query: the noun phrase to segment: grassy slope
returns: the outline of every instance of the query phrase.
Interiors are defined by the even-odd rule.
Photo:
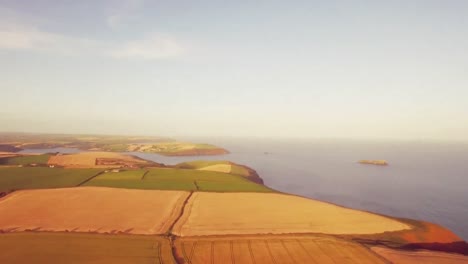
[[[220,161],[201,160],[197,160],[199,161],[192,161],[180,163],[176,165],[174,165],[178,168],[194,169],[198,169],[209,166],[221,164],[231,164],[229,163],[231,162],[222,160]]]
[[[75,186],[95,175],[101,171],[100,169],[66,169],[42,167],[7,167],[1,168],[0,166],[0,191],[8,191],[22,189],[32,189],[51,188],[70,187]]]
[[[0,247],[3,251],[0,255],[0,263],[93,263],[97,264],[104,263],[159,263],[170,264],[175,263],[173,259],[168,239],[163,237],[128,235],[109,235],[66,233],[18,233],[0,234]]]
[[[98,176],[85,184],[88,186],[102,186],[124,188],[149,189],[176,190],[197,190],[197,185],[200,191],[231,192],[271,192],[272,190],[262,185],[257,184],[247,180],[240,176],[216,172],[166,168],[154,168],[149,170],[142,180],[144,170],[118,173],[106,173]]]
[[[0,165],[26,165],[35,163],[36,164],[46,164],[49,159],[50,155],[48,154],[43,154],[41,155],[32,155],[16,157],[12,157],[0,159]]]
[[[231,163],[231,162],[223,160],[217,161],[200,160],[198,161],[193,161],[180,163],[176,165],[177,168],[196,169],[201,169],[205,167],[221,164],[231,164],[232,166],[230,174],[245,176],[249,176],[249,171],[245,168],[242,166],[236,165]]]

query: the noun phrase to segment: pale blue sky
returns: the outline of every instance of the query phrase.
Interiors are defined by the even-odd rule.
[[[401,1],[148,1],[138,0],[92,1],[50,1],[0,0],[0,131],[127,134],[128,133],[171,136],[223,136],[436,139],[451,140],[468,140],[468,1],[439,0]]]

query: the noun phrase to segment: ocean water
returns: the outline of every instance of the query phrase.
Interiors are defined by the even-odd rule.
[[[156,154],[131,152],[136,156],[166,164],[174,164],[185,161],[202,159],[219,160],[227,160],[246,165],[256,170],[268,186],[281,191],[321,200],[352,208],[375,212],[393,216],[424,220],[440,224],[448,228],[465,240],[468,240],[468,144],[427,142],[393,142],[334,140],[281,140],[259,139],[234,139],[218,138],[202,139],[198,138],[189,140],[214,144],[228,149],[231,153],[219,156],[185,157],[166,157]],[[386,159],[390,166],[363,165],[356,162],[362,159]]]

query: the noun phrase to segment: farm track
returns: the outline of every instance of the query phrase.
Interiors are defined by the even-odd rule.
[[[180,219],[183,216],[186,206],[187,205],[189,200],[192,196],[194,192],[192,191],[187,197],[184,201],[180,211],[180,213],[176,219],[175,219],[171,225],[168,230],[168,234],[170,242],[172,254],[174,259],[177,264],[181,263],[177,257],[175,245],[174,240],[175,240],[175,236],[172,233],[173,229],[175,225]]]

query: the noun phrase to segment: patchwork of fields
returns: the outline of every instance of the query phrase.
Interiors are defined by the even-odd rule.
[[[134,189],[161,190],[178,190],[197,191],[220,192],[273,192],[273,190],[263,185],[255,183],[241,176],[217,172],[169,168],[151,168],[114,172],[100,168],[88,169],[81,169],[75,168],[71,169],[42,167],[0,167],[0,192],[8,192],[13,190],[53,188],[72,187],[81,185],[86,186],[95,186]]]
[[[0,192],[8,192],[13,190],[28,189],[58,188],[67,187],[72,187],[77,186],[100,173],[102,169],[66,169],[42,167],[0,167]]]
[[[468,258],[462,255],[415,252],[410,253],[381,247],[370,250],[352,239],[398,243],[411,242],[452,243],[460,240],[453,233],[434,224],[410,220],[400,220],[292,195],[279,193],[265,186],[256,172],[244,166],[225,161],[196,161],[167,166],[116,153],[93,152],[59,156],[45,155],[17,156],[1,160],[0,171],[0,263],[201,263],[250,263],[254,264],[273,263],[388,263],[385,259],[400,263],[414,263],[420,259],[433,263],[465,263]],[[33,164],[47,164],[52,167],[29,167]]]
[[[129,171],[116,173],[110,172],[102,174],[94,178],[85,184],[87,186],[100,186],[120,188],[145,189],[174,190],[201,191],[214,192],[272,192],[272,190],[263,185],[252,182],[241,176],[228,174],[219,172],[184,169],[168,168],[150,168],[152,169]]]
[[[82,153],[55,155],[51,156],[46,164],[70,168],[118,168],[123,166],[130,167],[135,167],[143,165],[147,165],[151,163],[133,156],[110,152],[82,152]]]

